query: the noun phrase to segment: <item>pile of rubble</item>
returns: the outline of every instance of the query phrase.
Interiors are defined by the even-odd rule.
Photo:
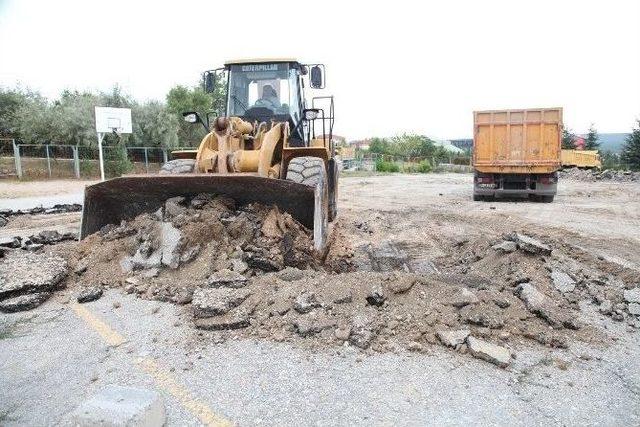
[[[429,346],[438,343],[461,353],[467,353],[502,367],[508,366],[515,355],[514,344],[531,341],[550,347],[568,348],[573,340],[603,343],[607,336],[591,325],[579,322],[581,301],[590,301],[604,314],[611,315],[614,320],[627,322],[629,328],[640,328],[639,309],[640,288],[626,285],[614,276],[602,276],[573,264],[562,252],[531,236],[516,232],[505,236],[502,240],[490,242],[468,240],[456,243],[460,255],[453,267],[444,265],[439,268],[445,272],[414,273],[401,250],[384,242],[379,247],[365,248],[365,256],[355,257],[370,260],[367,270],[336,275],[325,272],[287,268],[282,271],[248,277],[230,270],[218,271],[199,281],[190,298],[194,323],[197,328],[216,331],[215,342],[222,342],[228,334],[301,343],[310,347],[352,345],[366,352],[429,351]]]
[[[640,181],[640,172],[613,170],[608,169],[604,170],[572,168],[560,170],[559,175],[561,179],[568,179],[586,181],[591,181],[610,180],[620,182],[633,182]]]
[[[23,215],[52,214],[56,214],[74,212],[80,212],[82,209],[82,205],[78,204],[57,204],[49,208],[37,207],[29,209],[18,210],[6,209],[0,209],[0,227],[5,226],[8,222],[8,218],[12,216]]]
[[[27,238],[23,238],[19,236],[0,238],[0,257],[6,248],[13,249],[21,249],[33,252],[39,251],[46,245],[51,245],[67,241],[77,240],[77,233],[69,232],[61,233],[55,230],[44,230]]]
[[[36,254],[15,250],[7,250],[0,264],[0,312],[12,312],[28,310],[36,307],[48,299],[55,290],[63,286],[63,280],[67,274],[67,263],[61,257],[43,254]]]
[[[144,214],[116,226],[110,225],[74,246],[60,245],[59,252],[69,260],[81,285],[86,286],[101,285],[113,287],[122,287],[143,297],[178,302],[189,302],[198,282],[216,272],[226,270],[249,277],[282,270],[288,266],[303,269],[321,269],[328,265],[349,265],[348,255],[318,254],[313,248],[312,233],[291,217],[274,206],[265,206],[257,203],[238,205],[228,197],[202,194],[192,198],[176,197],[167,200],[162,208],[151,214]]]

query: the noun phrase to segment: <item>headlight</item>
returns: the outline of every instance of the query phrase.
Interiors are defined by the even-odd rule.
[[[315,120],[318,116],[318,110],[305,110],[305,119],[308,120]]]
[[[187,122],[191,123],[195,123],[198,121],[197,116],[195,113],[192,113],[184,115],[184,120]]]

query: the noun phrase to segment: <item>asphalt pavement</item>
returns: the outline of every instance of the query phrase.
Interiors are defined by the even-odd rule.
[[[624,333],[624,325],[601,319],[620,340],[615,346],[599,349],[575,344],[568,350],[518,347],[518,356],[509,370],[433,345],[428,354],[405,353],[367,355],[351,347],[334,347],[315,352],[293,344],[233,338],[233,332],[219,334],[194,330],[187,309],[173,304],[142,300],[113,289],[97,301],[79,306],[63,292],[35,310],[0,317],[0,425],[64,425],[69,413],[92,394],[109,384],[147,388],[161,392],[166,403],[168,425],[234,424],[245,425],[640,425],[640,349],[637,333]],[[218,336],[228,337],[224,342],[216,344]]]

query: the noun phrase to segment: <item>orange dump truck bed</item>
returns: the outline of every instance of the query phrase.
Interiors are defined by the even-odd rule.
[[[602,166],[598,150],[585,150],[563,149],[561,154],[562,166],[565,167],[594,168],[600,169]]]
[[[483,173],[500,173],[521,174],[552,173],[561,168],[561,157],[562,108],[541,108],[537,109],[500,110],[492,111],[474,111],[474,138],[473,163],[476,170]]]

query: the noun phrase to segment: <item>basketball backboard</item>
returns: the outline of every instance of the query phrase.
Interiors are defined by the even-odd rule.
[[[128,134],[132,133],[131,109],[127,108],[95,107],[96,129],[97,133],[110,133],[115,131],[120,134]]]

